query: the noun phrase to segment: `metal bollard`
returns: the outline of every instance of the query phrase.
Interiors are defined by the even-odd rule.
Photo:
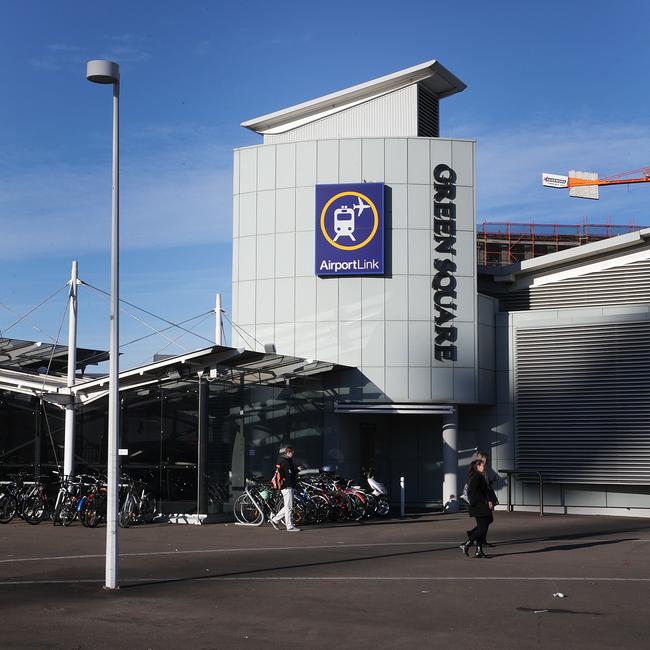
[[[400,513],[401,518],[405,518],[405,479],[402,475],[400,478]]]

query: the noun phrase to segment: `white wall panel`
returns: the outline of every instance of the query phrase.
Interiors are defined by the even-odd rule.
[[[256,226],[257,230],[257,234],[270,234],[276,232],[275,215],[276,199],[274,190],[262,191],[257,193],[257,221]]]
[[[315,280],[315,253],[314,234],[307,231],[296,233],[296,265],[295,272],[296,276],[312,276]]]
[[[407,141],[404,139],[391,139],[387,138],[385,141],[385,167],[386,183],[390,184],[395,183],[407,183]]]
[[[412,321],[408,323],[409,359],[409,367],[424,367],[428,369],[431,367],[430,361],[432,353],[431,338],[432,325],[430,321]],[[426,384],[430,386],[430,379]]]
[[[233,238],[239,237],[239,195],[235,195],[233,198]]]
[[[366,366],[383,366],[385,361],[385,346],[384,321],[375,321],[371,322],[365,321],[361,322],[362,354],[361,365]]]
[[[274,343],[276,339],[275,332],[275,325],[272,323],[258,323],[255,329],[254,333],[256,341],[246,346],[249,349],[253,349],[257,351],[264,352],[264,346],[267,344]]]
[[[296,317],[295,319],[297,323],[302,323],[316,320],[316,277],[298,277],[295,284],[296,292],[296,304],[295,309]]]
[[[446,367],[442,368],[433,368],[431,371],[431,382],[432,400],[435,402],[448,402],[454,400],[454,371],[452,367]]]
[[[387,193],[387,206],[390,212],[390,217],[388,224],[393,232],[397,229],[406,229],[408,226],[408,186],[404,184],[393,184],[389,186]]]
[[[456,207],[456,228],[459,232],[460,230],[475,232],[474,192],[474,188],[458,186],[457,188],[455,201]]]
[[[316,344],[316,323],[313,321],[309,322],[305,322],[295,326],[295,355],[307,359],[318,359]]]
[[[277,278],[286,277],[293,277],[295,274],[295,233],[278,233],[275,237],[275,257],[276,261],[275,268],[275,274]]]
[[[238,233],[239,237],[251,236],[256,234],[256,213],[257,197],[256,193],[248,193],[239,195],[239,210]]]
[[[474,368],[460,368],[456,367],[454,370],[454,399],[459,402],[466,402],[470,403],[477,400],[476,389],[476,374]]]
[[[476,311],[476,293],[474,287],[474,277],[457,277],[457,301],[456,320],[474,322]]]
[[[338,321],[339,317],[339,299],[338,294],[339,286],[339,282],[337,278],[318,278],[316,286],[317,308],[317,321]]]
[[[339,317],[341,321],[356,320],[361,320],[361,277],[346,277],[339,280]]]
[[[339,140],[326,140],[318,142],[317,151],[317,184],[331,184],[339,182],[339,170],[338,166],[339,160]]]
[[[266,145],[258,148],[257,173],[257,190],[259,191],[275,189],[276,175],[276,150],[274,145]]]
[[[405,367],[387,367],[385,370],[385,376],[386,394],[396,401],[406,401],[409,399],[408,388],[408,367],[404,366]]]
[[[235,149],[233,159],[233,195],[237,195],[240,193],[239,184],[240,172],[239,174],[240,158],[240,152]]]
[[[276,147],[276,188],[293,188],[296,183],[296,145],[292,143],[290,144],[281,144]]]
[[[296,231],[307,231],[314,232],[315,224],[315,186],[309,187],[300,187],[296,189]]]
[[[318,360],[338,363],[338,322],[322,322],[318,321],[316,325],[316,357]]]
[[[452,167],[455,171],[457,175],[457,184],[464,186],[474,186],[474,142],[452,141]]]
[[[239,152],[240,159],[239,174],[239,190],[240,194],[257,191],[257,155],[258,147],[242,149]]]
[[[429,277],[432,269],[431,254],[432,243],[430,240],[431,230],[422,230],[408,229],[408,270],[409,274],[425,275]]]
[[[258,280],[256,290],[256,320],[259,326],[260,323],[269,324],[273,325],[275,320],[275,281],[272,279],[265,279],[263,280]]]
[[[384,138],[378,139],[362,139],[362,180],[366,182],[384,182]]]
[[[455,367],[474,368],[475,364],[475,337],[474,323],[470,322],[455,322],[454,324],[457,329],[457,333],[458,337],[456,345],[457,349],[457,358],[455,363]]]
[[[408,185],[408,229],[431,229],[432,225],[432,209],[430,185]]]
[[[312,186],[316,184],[317,143],[314,141],[309,142],[300,142],[296,144],[296,187],[307,186]]]
[[[383,320],[385,312],[384,307],[384,278],[380,276],[375,277],[362,277],[361,282],[362,286],[361,293],[362,317],[364,321],[371,320]]]
[[[355,367],[360,367],[362,362],[361,347],[361,323],[358,319],[354,321],[339,321],[339,363]]]
[[[363,374],[369,381],[371,385],[365,385],[363,392],[365,397],[366,394],[369,398],[374,399],[377,397],[377,392],[385,392],[385,370],[382,364],[380,367],[366,366],[361,365],[361,371]]]
[[[450,140],[440,139],[430,139],[430,166],[431,174],[429,182],[433,183],[433,169],[440,164],[445,164],[452,167],[452,149]]]
[[[408,305],[409,303],[408,316],[409,320],[431,320],[431,316],[432,294],[429,276],[409,276],[408,281]]]
[[[269,235],[261,235],[256,238],[256,279],[261,280],[268,278],[273,278],[275,274],[275,235],[271,234]]]
[[[239,320],[237,324],[246,323],[255,323],[255,296],[256,290],[254,281],[238,282],[238,316]]]
[[[295,280],[292,276],[291,278],[278,278],[275,282],[275,320],[276,324],[281,323],[293,323],[295,319]]]
[[[361,139],[340,140],[339,159],[339,183],[359,183],[363,180],[361,172]]]
[[[296,202],[295,195],[296,191],[293,187],[286,189],[278,189],[275,194],[276,202],[275,218],[276,232],[293,232],[296,227]]]
[[[385,321],[386,366],[408,366],[408,324],[406,320],[401,321]]]
[[[431,400],[431,373],[429,369],[424,367],[418,368],[410,367],[409,371],[408,394],[411,401],[427,401]]]
[[[386,320],[405,320],[408,309],[408,276],[404,275],[394,276],[390,278],[386,278],[384,287],[385,301],[385,316]]]
[[[255,280],[256,264],[256,237],[240,237],[238,241],[238,268],[239,266],[238,277],[239,281]]]
[[[408,274],[408,232],[405,228],[404,230],[393,230],[389,237],[390,247],[390,255],[391,271],[393,275]]]
[[[295,341],[294,334],[295,326],[293,322],[288,323],[276,323],[275,330],[275,339],[276,349],[278,353],[293,356],[295,353]]]
[[[428,187],[431,178],[430,169],[430,147],[428,139],[410,139],[407,141],[408,157],[408,184],[424,184]]]

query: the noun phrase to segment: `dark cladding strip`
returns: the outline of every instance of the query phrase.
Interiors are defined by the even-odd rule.
[[[457,328],[452,324],[456,314],[456,279],[454,274],[458,268],[453,260],[445,258],[434,258],[434,268],[436,272],[432,282],[434,294],[435,358],[441,360],[456,360],[456,352]],[[435,244],[434,253],[455,255],[456,235],[456,207],[453,202],[456,197],[456,182],[457,176],[454,170],[446,164],[439,164],[434,169],[434,238]]]

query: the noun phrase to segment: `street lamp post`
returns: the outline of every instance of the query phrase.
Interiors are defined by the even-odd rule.
[[[92,82],[113,85],[113,131],[112,154],[112,202],[111,259],[110,318],[109,378],[108,431],[107,472],[108,476],[107,495],[107,520],[105,589],[118,589],[118,545],[119,469],[118,441],[119,433],[119,267],[119,95],[120,85],[119,64],[106,60],[92,60],[87,63],[87,79]]]

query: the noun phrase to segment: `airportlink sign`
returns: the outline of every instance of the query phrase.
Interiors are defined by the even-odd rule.
[[[376,275],[384,273],[384,183],[361,183],[359,184],[316,185],[316,203],[315,274],[319,276],[364,275]]]

